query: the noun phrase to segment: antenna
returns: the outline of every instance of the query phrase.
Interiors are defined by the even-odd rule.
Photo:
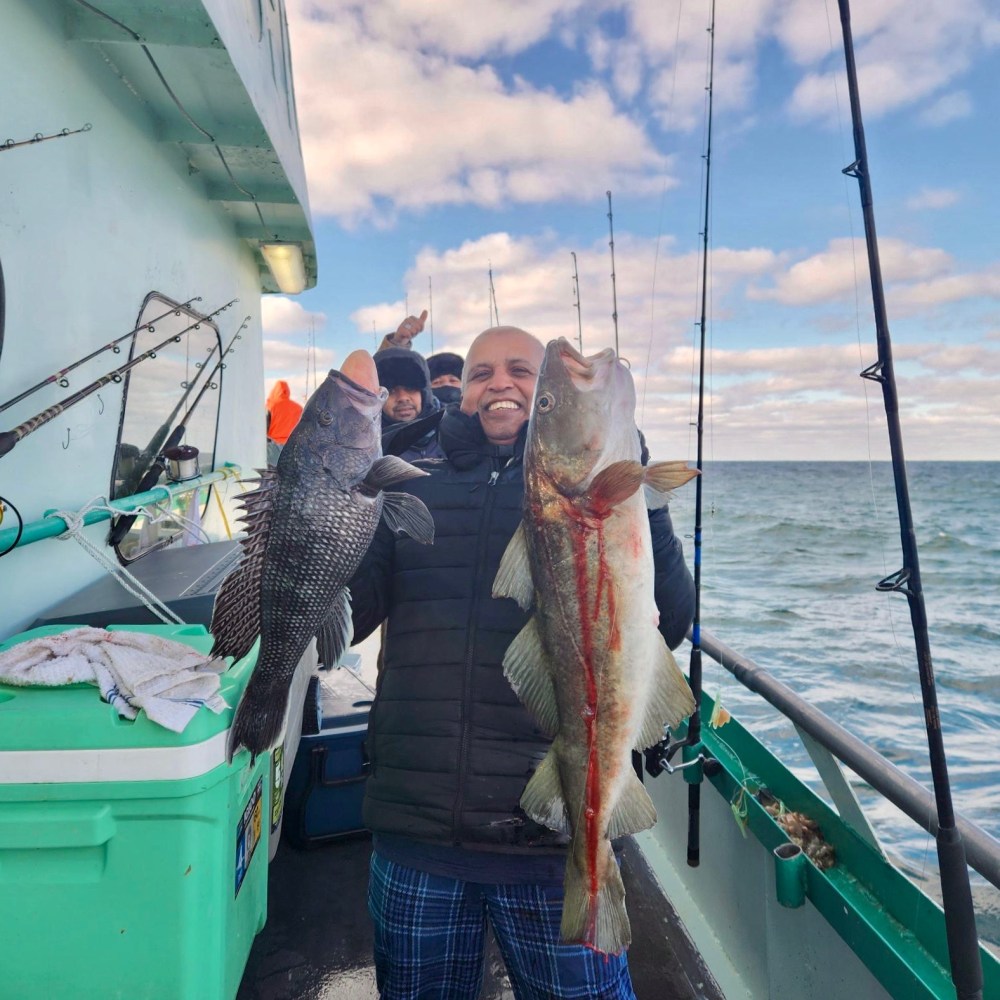
[[[613,311],[612,316],[614,324],[615,350],[616,356],[620,356],[619,343],[618,317],[616,291],[616,280],[614,254],[613,219],[612,204],[612,192],[608,189],[607,196],[609,209],[608,213],[610,238],[609,243],[611,255],[611,273],[613,304]]]
[[[577,256],[575,252],[571,251],[574,263],[574,280],[575,300],[574,305],[578,313],[578,341],[580,353],[583,354],[582,333],[582,320],[577,262]]]

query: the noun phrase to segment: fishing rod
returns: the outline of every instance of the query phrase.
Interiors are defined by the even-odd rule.
[[[183,334],[199,327],[201,323],[209,320],[234,304],[239,299],[234,299],[201,319],[169,337],[144,353],[74,393],[65,399],[24,422],[11,430],[0,433],[0,458],[10,452],[17,443],[32,433],[104,386],[112,382],[120,382],[123,375],[148,358],[155,358],[157,353],[173,342],[179,342]]]
[[[172,314],[180,316],[181,310],[189,306],[194,302],[201,301],[201,296],[197,296],[170,309],[97,349],[91,353],[49,376],[30,388],[0,405],[0,412],[2,412],[48,385],[57,381],[62,388],[69,388],[69,381],[65,378],[66,374],[98,356],[107,350],[111,350],[117,354],[121,352],[119,344],[143,330],[154,331],[154,324]]]
[[[872,193],[859,94],[848,0],[838,0],[844,45],[856,159],[842,172],[858,180],[863,214],[879,360],[860,373],[861,377],[881,384],[888,429],[900,530],[903,568],[876,584],[877,591],[903,593],[908,601],[920,679],[938,825],[936,839],[951,973],[958,1000],[980,1000],[983,994],[983,976],[973,903],[963,840],[956,824],[942,734],[914,527],[910,505],[890,339],[874,217]]]
[[[490,321],[492,326],[494,314],[496,319],[496,326],[500,325],[499,313],[496,301],[496,297],[491,265],[488,270],[491,306],[491,316]]]
[[[574,305],[578,313],[578,341],[580,354],[583,354],[582,333],[582,318],[580,296],[578,271],[577,262],[577,256],[575,252],[571,251],[574,263],[574,278],[575,300]]]
[[[135,462],[132,474],[125,479],[119,495],[125,496],[138,492],[137,485],[143,478],[146,471],[161,451],[175,419],[198,382],[197,376],[189,383],[181,383],[185,390],[174,409],[153,435],[146,447],[140,453]],[[215,342],[205,362],[197,362],[196,367],[201,370],[218,347]]]
[[[698,408],[696,430],[697,452],[696,464],[699,474],[696,479],[694,542],[694,570],[695,606],[693,620],[689,676],[695,707],[688,724],[687,744],[697,747],[701,738],[702,661],[701,632],[702,519],[703,513],[703,455],[707,298],[709,243],[711,146],[713,107],[715,21],[715,0],[712,0],[709,34],[710,38],[705,162],[704,207],[702,238],[702,267],[701,282]],[[689,808],[687,862],[690,867],[697,867],[700,863],[700,799],[701,781],[688,785],[688,804]]]
[[[612,200],[612,193],[609,189],[606,193],[608,201],[608,206],[609,210],[607,214],[609,222],[609,231],[610,237],[609,242],[611,258],[611,277],[613,301],[613,311],[612,316],[614,324],[615,346],[615,354],[620,358],[619,343],[618,316],[616,290],[616,281],[614,251],[613,223]]]
[[[430,328],[430,353],[434,354],[434,334],[433,311],[432,280],[429,275],[428,280],[429,308]]]
[[[155,487],[166,468],[166,452],[179,444],[185,433],[188,423],[207,390],[219,387],[213,378],[225,368],[225,359],[240,339],[251,317],[247,316],[202,384],[200,391],[168,438],[164,428],[169,428],[190,391],[190,387],[167,421],[157,432],[150,444],[150,451],[156,458],[133,489],[126,486],[122,496],[143,493]],[[137,518],[139,514],[126,514],[117,518],[109,531],[108,545],[117,545],[123,540]],[[151,448],[158,438],[159,442],[154,452]]]

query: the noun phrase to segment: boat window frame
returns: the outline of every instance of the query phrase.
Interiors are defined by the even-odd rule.
[[[188,316],[191,320],[212,331],[215,337],[215,352],[208,355],[208,362],[213,366],[221,357],[224,349],[218,324],[203,313],[154,289],[145,296],[136,316],[135,331],[129,341],[128,360],[133,360],[139,336],[149,328],[141,322],[151,302],[158,302],[161,307],[156,311],[175,309]],[[119,418],[110,472],[109,497],[115,499],[115,488],[133,371],[139,371],[142,365],[126,373],[124,377]],[[217,464],[218,432],[221,412],[222,382],[225,367],[224,363],[211,377],[217,386],[216,404],[214,410],[214,427],[212,433],[212,461],[210,467],[201,466],[200,474],[214,471]],[[113,545],[119,564],[127,566],[140,560],[145,556],[168,546],[184,533],[178,533],[130,557],[123,554],[119,543]],[[209,486],[201,510],[203,516],[211,500],[214,486]],[[201,365],[196,362],[196,366],[201,370]]]

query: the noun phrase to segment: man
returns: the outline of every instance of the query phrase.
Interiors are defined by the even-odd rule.
[[[427,363],[431,381],[430,385],[435,396],[445,405],[461,402],[462,375],[464,362],[460,355],[450,352],[440,352],[427,358]]]
[[[412,348],[412,339],[423,331],[428,315],[428,311],[424,309],[419,317],[409,316],[401,322],[394,333],[385,335],[379,347],[379,351],[392,347],[397,347],[408,349]]]
[[[270,465],[276,465],[282,449],[292,431],[297,424],[303,411],[303,407],[292,399],[289,385],[286,380],[277,380],[268,396],[266,403],[267,441],[267,460]]]
[[[444,411],[437,434],[445,460],[423,465],[430,474],[403,484],[425,502],[436,522],[435,544],[424,547],[381,526],[351,586],[355,639],[360,642],[388,617],[383,663],[369,725],[368,750],[371,766],[364,807],[364,822],[374,833],[368,906],[375,925],[375,956],[378,985],[383,1000],[436,996],[457,1000],[477,998],[482,979],[485,920],[492,924],[518,998],[598,997],[634,1000],[625,955],[604,957],[578,945],[558,945],[567,837],[533,823],[518,807],[525,783],[551,744],[503,676],[504,651],[528,619],[513,600],[492,598],[492,587],[502,554],[521,519],[523,488],[522,460],[531,400],[544,351],[540,342],[521,329],[502,327],[485,331],[473,344],[466,358],[461,408]],[[661,632],[673,648],[681,642],[694,613],[694,588],[666,510],[650,514]]]
[[[409,348],[391,347],[378,352],[373,356],[381,385],[390,392],[382,412],[383,453],[400,455],[407,461],[442,456],[435,435],[441,404],[432,393],[427,363],[420,354]],[[412,432],[403,426],[419,421]]]

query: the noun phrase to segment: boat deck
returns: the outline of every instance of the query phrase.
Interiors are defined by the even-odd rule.
[[[377,995],[372,960],[372,929],[366,905],[370,839],[357,837],[309,850],[298,850],[282,842],[270,867],[268,921],[252,948],[237,1000],[369,1000]],[[723,1000],[668,901],[663,896],[639,849],[629,840],[624,853],[622,868],[634,936],[628,959],[638,1000],[668,997],[675,1000]],[[481,1000],[508,1000],[514,996],[495,942],[490,941]]]

